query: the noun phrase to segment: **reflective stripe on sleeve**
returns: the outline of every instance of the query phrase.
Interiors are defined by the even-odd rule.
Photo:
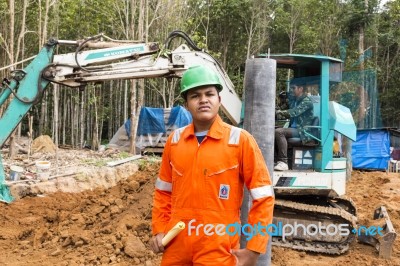
[[[160,190],[170,192],[172,192],[172,183],[167,182],[162,180],[158,177],[156,181],[155,187]]]
[[[230,131],[230,135],[228,144],[237,144],[235,145],[239,144],[241,129],[237,127],[232,126]]]
[[[175,130],[173,134],[174,134],[172,138],[172,141],[170,142],[174,143],[178,143],[180,139],[180,137],[182,133],[187,126],[181,128],[179,128]]]
[[[270,185],[266,185],[268,186],[264,186],[256,188],[251,189],[250,191],[252,198],[256,200],[257,199],[261,199],[261,198],[274,196],[274,194],[273,187]]]

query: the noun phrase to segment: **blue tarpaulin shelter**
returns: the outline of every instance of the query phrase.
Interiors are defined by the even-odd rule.
[[[171,113],[167,124],[169,126],[174,126],[177,128],[179,128],[187,125],[191,123],[192,121],[192,117],[189,111],[188,111],[184,108],[181,106],[176,106],[171,109]]]
[[[165,133],[166,131],[164,119],[164,110],[160,108],[156,108],[144,107],[141,110],[139,117],[138,129],[137,130],[137,135],[149,134],[160,133]]]
[[[160,108],[142,107],[140,112],[137,132],[137,136],[148,134],[166,133],[166,125],[164,119],[164,109]],[[174,106],[171,110],[168,120],[167,127],[179,128],[191,123],[192,119],[191,115],[186,109],[181,106]],[[125,128],[128,135],[130,138],[130,128],[131,124],[129,118],[125,123]]]
[[[143,107],[139,115],[137,134],[135,146],[141,150],[153,148],[152,152],[157,152],[162,151],[169,135],[176,129],[188,125],[193,121],[190,113],[186,109],[181,106],[176,106],[172,108],[159,108]],[[108,145],[109,146],[117,149],[129,151],[130,149],[130,142],[131,122],[129,118],[118,130],[110,141]]]
[[[356,141],[352,145],[352,158],[353,168],[361,169],[380,170],[384,170],[388,167],[388,162],[390,159],[390,132],[386,129],[365,129],[357,131],[357,137]]]

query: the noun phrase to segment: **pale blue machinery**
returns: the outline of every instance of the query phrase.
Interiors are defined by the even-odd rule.
[[[338,59],[326,56],[318,55],[288,54],[274,54],[269,57],[276,60],[278,68],[291,68],[294,72],[294,77],[292,81],[294,84],[297,80],[301,80],[309,86],[317,86],[319,95],[316,103],[314,103],[314,115],[319,117],[319,136],[312,136],[320,142],[315,148],[315,153],[314,170],[318,172],[330,172],[333,170],[325,168],[333,159],[333,149],[334,131],[335,131],[355,141],[356,137],[356,127],[349,108],[334,102],[330,102],[329,96],[331,85],[342,81],[342,61]]]
[[[19,123],[32,106],[35,103],[40,100],[43,92],[49,83],[50,82],[42,78],[42,70],[52,62],[55,49],[56,42],[49,41],[30,64],[23,70],[15,71],[15,76],[9,84],[3,82],[2,94],[0,96],[0,106],[4,104],[11,94],[16,94],[13,96],[21,99],[12,101],[1,118],[0,119],[0,147],[2,146],[10,135],[15,129]],[[11,202],[13,199],[8,188],[5,184],[5,175],[0,153],[0,200],[7,202]]]
[[[321,144],[322,149],[317,149],[315,159],[315,170],[321,172],[332,171],[326,167],[331,160],[332,162],[334,131],[340,133],[354,141],[356,140],[356,127],[353,118],[349,109],[337,103],[329,101],[329,96],[330,82],[342,82],[342,63],[340,60],[329,57],[321,56],[315,56],[320,60],[321,64],[320,95],[320,108]]]

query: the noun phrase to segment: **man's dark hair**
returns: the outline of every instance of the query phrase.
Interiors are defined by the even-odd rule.
[[[187,95],[188,91],[184,91],[186,92],[181,93],[181,97],[184,99],[184,102],[187,102]]]

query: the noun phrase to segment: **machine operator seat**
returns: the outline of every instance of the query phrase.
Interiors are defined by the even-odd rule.
[[[297,138],[288,138],[287,143],[288,141],[288,145],[292,147],[295,146],[304,146],[313,147],[318,146],[319,142],[317,140],[313,139],[307,143],[305,144],[304,145],[299,137],[295,137]],[[317,138],[319,138],[319,118],[318,116],[314,116],[312,122],[313,123],[309,126],[305,126],[306,132],[307,132],[311,135]]]

